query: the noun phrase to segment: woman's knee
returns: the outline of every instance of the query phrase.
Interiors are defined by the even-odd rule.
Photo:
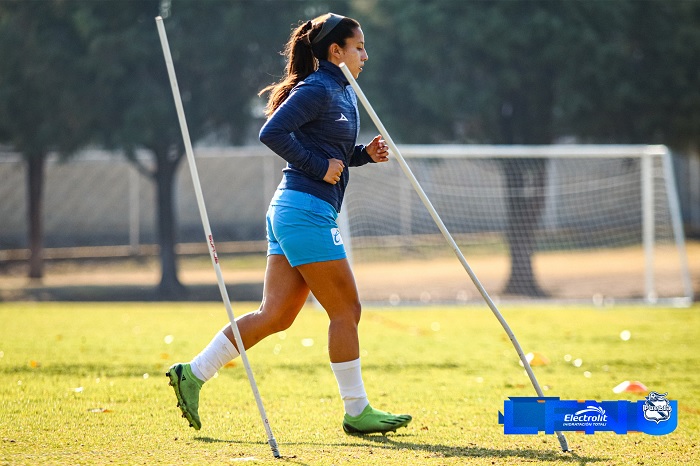
[[[273,333],[277,333],[289,329],[294,322],[297,314],[292,315],[286,314],[282,314],[274,321],[273,326]]]
[[[300,310],[295,307],[293,308],[286,308],[271,306],[268,304],[264,303],[257,312],[261,318],[265,321],[265,325],[268,330],[268,334],[274,334],[289,329],[294,322]]]
[[[346,304],[330,313],[329,314],[330,320],[333,322],[356,326],[359,324],[361,316],[362,308],[360,301],[355,301]]]
[[[354,319],[356,325],[359,324],[361,318],[362,308],[361,304],[359,300],[354,303],[353,303],[351,312]]]

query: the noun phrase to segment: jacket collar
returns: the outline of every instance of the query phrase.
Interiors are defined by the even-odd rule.
[[[319,60],[319,69],[324,71],[331,75],[332,78],[338,82],[341,86],[345,86],[349,84],[349,83],[342,71],[338,66],[326,60]]]

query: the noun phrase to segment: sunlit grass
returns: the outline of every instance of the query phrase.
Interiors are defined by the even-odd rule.
[[[240,360],[204,386],[201,402],[202,431],[193,431],[181,417],[163,372],[174,362],[192,358],[224,324],[227,316],[221,304],[171,303],[149,304],[0,304],[0,464],[206,464],[255,463],[391,465],[504,464],[692,464],[700,460],[696,451],[700,426],[700,342],[700,308],[670,309],[638,307],[594,308],[501,308],[526,352],[537,351],[549,357],[550,365],[533,368],[547,395],[565,399],[640,400],[640,394],[614,394],[611,389],[623,380],[639,380],[652,390],[666,392],[679,404],[679,425],[675,433],[665,436],[566,433],[574,453],[560,453],[555,436],[506,436],[496,419],[508,396],[534,396],[534,391],[501,327],[486,307],[365,309],[361,325],[361,342],[364,378],[369,397],[375,407],[413,414],[413,424],[395,434],[363,438],[347,436],[341,430],[342,405],[328,363],[326,343],[327,317],[310,305],[288,331],[268,338],[248,353],[283,460],[274,460]],[[255,304],[235,304],[237,315],[253,309]],[[627,329],[628,341],[619,335]]]

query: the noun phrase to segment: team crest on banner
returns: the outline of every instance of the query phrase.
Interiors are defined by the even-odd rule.
[[[672,408],[669,401],[666,399],[667,393],[661,394],[652,390],[646,398],[643,408],[644,418],[650,421],[654,421],[658,424],[661,422],[667,421],[671,418]]]

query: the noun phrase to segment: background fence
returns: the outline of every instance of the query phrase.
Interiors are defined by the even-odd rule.
[[[401,174],[387,175],[394,167],[390,164],[372,169],[354,169],[345,212],[350,212],[354,250],[361,298],[374,301],[469,300],[476,298],[461,271],[451,269],[456,265],[453,257],[444,258],[446,249],[441,241],[420,248],[417,242],[431,238],[432,222],[419,222],[426,214],[409,190],[390,184],[405,181]],[[43,213],[44,219],[46,258],[100,257],[152,254],[157,251],[157,213],[154,184],[119,154],[88,150],[65,163],[51,157],[47,165]],[[218,252],[265,252],[265,216],[267,205],[280,179],[283,161],[261,145],[230,148],[197,148],[196,153],[198,170]],[[620,293],[620,297],[639,299],[644,295],[644,267],[639,253],[612,258],[608,251],[597,254],[570,256],[567,264],[542,255],[536,264],[538,279],[549,296],[565,299],[586,299]],[[491,195],[470,197],[453,213],[452,200],[442,205],[441,196],[433,195],[432,199],[450,224],[463,219],[470,222],[466,231],[458,226],[450,226],[453,234],[468,234],[463,245],[487,244],[478,274],[489,290],[502,291],[507,277],[508,257],[504,250],[502,233],[506,212],[490,201]],[[0,263],[27,259],[27,238],[26,176],[24,163],[18,156],[8,155],[0,158]],[[183,160],[176,177],[174,198],[177,226],[178,252],[204,254],[203,232],[187,163]],[[686,231],[697,233],[700,204],[696,169],[700,163],[689,157],[676,157],[674,162]],[[451,181],[423,180],[427,187],[433,182],[448,190],[447,197],[451,198],[450,186],[466,191],[481,183],[498,189],[500,174],[492,168],[472,173],[476,164],[467,169],[471,180],[455,174],[456,170],[442,167],[440,175],[455,178]],[[576,195],[553,211],[551,203],[543,212],[542,225],[547,230],[568,220],[566,215],[582,216],[592,205],[584,196]],[[659,295],[681,296],[682,286],[675,271],[668,275],[664,269],[657,274],[657,284],[669,290]],[[419,171],[430,178],[443,165],[428,161]],[[635,174],[629,184],[637,194],[631,197],[639,201],[639,177]],[[478,209],[487,202],[485,224],[470,209]],[[549,176],[562,177],[558,163],[549,169]],[[375,264],[364,279],[360,272],[369,262]],[[561,272],[571,269],[572,260],[576,262],[577,276]],[[667,260],[674,255],[665,250],[658,253],[660,259]],[[640,223],[639,211],[627,210],[636,223]],[[614,199],[602,198],[595,205],[618,202]],[[611,265],[626,262],[628,269],[618,270]],[[373,279],[378,273],[387,278],[379,284]],[[392,265],[392,269],[376,269],[383,262]],[[470,249],[469,260],[482,260]],[[620,283],[619,276],[626,276],[627,284]],[[436,262],[428,268],[426,257]],[[147,166],[150,158],[140,154]],[[602,222],[617,221],[612,217]],[[375,223],[368,228],[368,219]],[[394,237],[394,245],[387,244]]]
[[[157,213],[154,184],[123,157],[100,151],[87,151],[64,163],[52,157],[47,165],[43,215],[46,248],[101,246],[129,246],[136,250],[140,245],[153,244],[157,239]],[[217,242],[265,240],[264,219],[266,207],[280,179],[280,172],[284,165],[282,160],[263,147],[245,147],[220,149],[197,149],[197,165],[208,211]],[[0,252],[27,248],[27,211],[25,166],[18,157],[4,157],[0,164]],[[201,242],[203,233],[187,163],[184,158],[177,172],[174,200],[178,229],[177,238],[182,243]],[[148,157],[142,159],[148,165]]]
[[[129,246],[135,249],[140,245],[155,244],[157,225],[154,184],[118,154],[101,151],[86,151],[64,163],[51,156],[47,165],[43,215],[46,248],[97,246]],[[196,149],[197,165],[216,242],[261,241],[265,239],[264,218],[266,207],[280,179],[283,161],[263,146],[200,148]],[[8,259],[10,252],[27,248],[27,206],[25,165],[19,156],[0,153],[0,260]],[[684,228],[691,236],[700,234],[700,156],[673,157]],[[175,208],[178,226],[178,241],[182,243],[201,242],[202,229],[187,164],[184,158],[178,170],[175,191]],[[146,163],[150,160],[142,154]]]

